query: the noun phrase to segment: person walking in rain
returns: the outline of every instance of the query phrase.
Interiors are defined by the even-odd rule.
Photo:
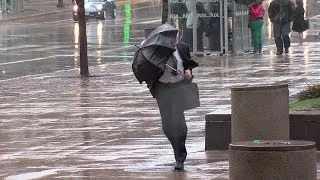
[[[184,83],[192,82],[191,81],[193,77],[191,69],[199,65],[192,60],[190,54],[188,46],[182,43],[176,45],[176,50],[173,54],[174,59],[177,61],[170,64],[177,64],[177,72],[183,72],[182,74],[176,73],[168,68],[160,78],[154,87],[154,95],[157,101],[162,121],[162,128],[164,133],[170,142],[173,148],[174,152],[175,162],[175,171],[184,171],[184,162],[187,155],[187,151],[185,146],[185,142],[187,137],[187,127],[184,114],[184,109],[182,103],[184,100],[178,95],[182,93],[176,87],[180,86]],[[177,43],[176,41],[173,43]]]
[[[299,33],[299,45],[303,45],[303,34],[302,34],[307,28],[305,26],[304,21],[305,23],[304,16],[305,11],[303,5],[303,1],[301,0],[296,0],[296,5],[295,14],[293,19],[293,23],[292,30]]]
[[[263,42],[262,33],[262,28],[264,21],[263,22],[264,13],[264,9],[262,4],[262,0],[258,0],[257,2],[253,3],[249,6],[249,26],[251,31],[252,41],[254,48],[253,54],[259,53],[260,55],[262,52],[262,40]]]
[[[276,55],[282,55],[283,51],[283,47],[285,49],[285,53],[289,52],[290,43],[290,39],[289,35],[290,31],[290,23],[292,22],[294,14],[294,3],[289,0],[272,0],[269,6],[268,12],[270,21],[273,23],[273,30],[277,51]]]
[[[170,142],[173,148],[175,160],[175,171],[184,171],[184,164],[187,154],[185,143],[187,136],[187,127],[184,114],[185,110],[199,106],[199,93],[197,97],[194,106],[186,104],[190,104],[192,97],[186,92],[192,92],[187,89],[191,89],[195,83],[191,82],[193,78],[192,69],[198,66],[198,62],[192,61],[188,45],[181,43],[177,43],[177,34],[178,30],[169,24],[165,23],[151,32],[145,32],[150,33],[142,43],[140,48],[136,53],[133,63],[133,71],[141,84],[143,80],[145,81],[153,97],[156,98],[160,113],[162,125],[162,129],[165,135]],[[138,53],[148,49],[149,47],[151,50],[151,56],[145,61],[158,61],[157,65],[161,64],[162,60],[166,58],[165,67],[160,75],[155,78],[150,79],[151,75],[148,70],[154,68],[154,65],[143,67],[143,62],[139,64],[139,61],[143,61],[145,54],[150,54],[146,52]],[[172,48],[172,52],[159,50],[160,46]],[[153,57],[161,57],[161,63]],[[164,32],[164,28],[171,29],[170,31]],[[149,42],[154,42],[155,46],[151,46]],[[150,74],[142,78],[142,74]],[[155,32],[158,32],[161,31],[158,36]],[[157,69],[151,71],[157,72]],[[145,69],[146,73],[142,73]],[[197,86],[196,89],[198,93]]]

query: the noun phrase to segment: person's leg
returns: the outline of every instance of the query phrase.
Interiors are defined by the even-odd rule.
[[[202,29],[198,28],[197,31],[197,48],[198,52],[204,52],[203,41],[203,35],[204,31],[203,33],[203,27]]]
[[[254,53],[258,53],[259,49],[259,21],[257,20],[253,20],[255,21],[250,22],[250,27],[252,35],[252,40],[254,49]]]
[[[220,41],[220,29],[214,29],[211,31],[217,32],[213,34],[208,37],[209,45],[210,52],[211,51],[219,51],[221,50],[220,43],[221,39]]]
[[[187,135],[187,128],[184,113],[184,111],[179,104],[180,100],[179,94],[178,94],[167,86],[163,86],[159,85],[159,96],[157,97],[157,101],[159,108],[162,121],[162,128],[164,133],[170,142],[173,148],[176,162],[184,162],[186,158],[187,154],[185,143]]]
[[[173,131],[173,134],[171,135],[173,138],[174,143],[171,143],[174,150],[174,154],[176,162],[184,162],[186,158],[187,154],[185,143],[187,135],[187,128],[185,120],[184,112],[183,111],[179,111],[173,110],[172,113],[172,117],[171,131]]]
[[[263,37],[262,33],[262,29],[264,21],[262,20],[258,20],[258,28],[257,32],[258,30],[257,34],[258,38],[257,36],[258,41],[257,39],[258,43],[258,52],[261,53],[262,51]]]
[[[283,24],[282,27],[282,34],[283,42],[285,50],[285,51],[287,54],[290,46],[290,39],[289,35],[290,31],[290,23],[285,23],[287,24]]]
[[[277,55],[281,55],[283,52],[283,44],[282,35],[281,24],[279,23],[274,23],[273,25],[274,37],[277,50]]]

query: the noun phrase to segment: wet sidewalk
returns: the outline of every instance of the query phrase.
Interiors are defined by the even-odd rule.
[[[102,65],[90,67],[91,78],[80,78],[78,70],[71,70],[0,81],[1,90],[0,95],[0,179],[34,178],[51,179],[58,178],[123,179],[228,179],[228,151],[204,151],[205,133],[205,114],[213,112],[230,112],[230,90],[231,86],[266,84],[278,82],[284,82],[289,83],[290,97],[310,85],[320,82],[320,52],[318,48],[320,44],[315,42],[311,43],[306,42],[303,47],[293,43],[289,53],[281,57],[274,56],[274,46],[268,46],[263,55],[225,56],[221,57],[207,56],[197,59],[201,66],[194,70],[195,82],[199,83],[201,107],[186,112],[188,131],[187,145],[188,155],[185,165],[186,172],[179,173],[171,172],[174,160],[172,150],[161,129],[160,116],[155,102],[144,85],[140,85],[135,78],[131,70],[131,62],[125,61],[113,61]],[[318,179],[320,179],[320,169],[318,165]]]
[[[200,91],[201,107],[186,112],[188,131],[187,145],[188,155],[185,166],[187,172],[179,173],[172,172],[174,159],[172,150],[161,129],[160,117],[156,103],[149,93],[145,85],[140,85],[134,77],[131,70],[131,62],[118,60],[97,66],[90,67],[91,78],[80,78],[78,70],[71,70],[39,75],[30,76],[0,81],[0,179],[121,179],[228,179],[228,151],[205,151],[205,122],[204,117],[207,113],[216,112],[230,112],[230,87],[241,85],[268,84],[276,82],[288,82],[291,96],[310,85],[320,82],[319,42],[306,43],[303,47],[294,42],[289,54],[279,57],[275,56],[275,49],[273,45],[264,47],[264,54],[260,56],[251,55],[218,57],[210,56],[199,58],[200,67],[194,70],[195,80],[199,85]],[[58,9],[55,2],[50,0],[49,6],[54,10]],[[320,179],[320,167],[318,162],[318,179]],[[36,0],[28,0],[33,2],[37,5]]]
[[[23,10],[16,12],[0,12],[0,23],[3,22],[7,22],[24,19],[29,18],[38,17],[53,14],[68,12],[71,14],[72,10],[73,4],[71,0],[65,0],[63,1],[64,7],[57,8],[57,4],[58,0],[25,0],[24,2],[24,6]],[[158,0],[120,0],[116,1],[116,2],[119,7],[125,3],[130,2],[130,4],[133,4],[139,2],[148,2],[159,3]]]

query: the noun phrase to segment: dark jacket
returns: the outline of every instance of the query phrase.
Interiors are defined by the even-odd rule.
[[[306,28],[304,24],[304,15],[305,11],[303,7],[303,4],[298,4],[298,5],[295,10],[295,14],[294,16],[292,30],[298,32],[302,32],[306,30]]]
[[[191,59],[191,56],[189,48],[187,44],[183,43],[178,43],[177,46],[178,53],[180,54],[181,58],[183,61],[183,66],[185,70],[189,69],[190,70],[200,65],[198,63]],[[153,97],[155,97],[154,95],[154,91],[156,86],[158,82],[159,81],[148,81],[150,82],[146,82],[147,86],[149,89]]]
[[[191,56],[189,48],[187,44],[183,43],[178,43],[177,45],[177,49],[183,61],[183,65],[185,70],[189,69],[190,70],[191,70],[196,67],[200,65],[199,64],[193,60],[192,61]]]
[[[289,23],[293,20],[294,12],[295,6],[294,8],[294,3],[289,0],[273,0],[270,4],[268,10],[269,18],[272,23],[279,23],[284,24]]]

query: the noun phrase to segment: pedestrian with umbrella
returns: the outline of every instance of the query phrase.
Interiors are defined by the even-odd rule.
[[[188,46],[181,43],[177,43],[177,29],[166,23],[159,26],[148,35],[135,54],[134,60],[132,66],[133,72],[140,83],[146,82],[149,89],[153,97],[156,98],[162,121],[162,128],[164,133],[170,142],[173,148],[175,160],[175,171],[184,171],[184,164],[187,154],[185,143],[187,135],[187,127],[184,114],[184,111],[188,109],[194,108],[200,105],[199,100],[199,94],[197,84],[192,82],[193,76],[191,70],[199,64],[192,60]]]

